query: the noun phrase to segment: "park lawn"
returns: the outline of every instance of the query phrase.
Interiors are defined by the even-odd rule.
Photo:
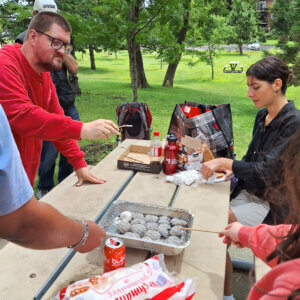
[[[172,112],[176,103],[182,103],[186,100],[207,104],[230,103],[232,109],[235,152],[239,159],[244,155],[251,138],[253,124],[257,111],[252,102],[247,96],[246,73],[238,73],[232,74],[222,73],[223,67],[231,61],[237,61],[244,67],[244,71],[252,64],[262,57],[262,51],[245,51],[242,57],[236,52],[229,52],[221,50],[215,61],[215,79],[211,80],[211,67],[202,62],[192,67],[188,64],[192,59],[189,55],[184,55],[177,69],[173,88],[162,88],[162,83],[167,67],[164,62],[161,70],[160,60],[155,59],[157,54],[143,53],[144,65],[146,76],[151,88],[138,90],[138,100],[147,103],[153,116],[152,129],[160,132],[161,137],[164,137],[167,133]],[[129,73],[128,55],[126,51],[121,51],[116,55],[102,52],[96,54],[96,71],[90,70],[89,56],[78,54],[77,58],[79,66],[78,77],[82,95],[76,98],[76,105],[79,111],[81,119],[86,122],[101,118],[116,120],[115,108],[120,104],[131,100],[132,96]],[[287,97],[296,101],[296,106],[300,109],[300,87],[289,87]],[[79,145],[85,145],[91,141],[81,141]]]
[[[229,65],[229,61],[238,61],[246,71],[248,67],[262,57],[262,51],[244,51],[244,55],[240,56],[237,52],[231,52],[220,50],[219,54],[215,61],[215,79],[211,80],[211,67],[202,62],[192,67],[188,64],[193,59],[188,55],[184,55],[177,69],[173,88],[163,88],[162,83],[168,66],[164,62],[162,66],[155,53],[143,53],[144,65],[146,76],[151,88],[138,90],[138,100],[148,104],[153,118],[152,129],[159,131],[162,139],[167,133],[170,120],[175,104],[182,103],[186,100],[207,104],[230,103],[233,117],[234,149],[238,159],[242,158],[246,151],[251,138],[254,121],[257,111],[252,102],[247,96],[247,89],[245,73],[235,74],[222,73],[225,64]],[[116,122],[116,107],[122,103],[131,101],[132,93],[130,82],[128,56],[127,51],[120,51],[117,55],[103,52],[96,54],[96,70],[92,71],[90,68],[89,55],[77,53],[77,58],[79,66],[78,77],[82,95],[76,97],[76,105],[82,121],[87,122],[100,118],[110,119]],[[106,155],[116,146],[115,137],[111,137],[109,141],[97,141],[100,145],[90,145],[93,141],[83,140],[79,142],[81,147],[88,147],[84,150],[88,163],[95,163]],[[300,87],[290,87],[287,92],[287,98],[295,100],[297,106],[300,110]],[[58,159],[55,174],[55,183],[57,177],[58,167]],[[36,180],[34,188],[36,189]]]

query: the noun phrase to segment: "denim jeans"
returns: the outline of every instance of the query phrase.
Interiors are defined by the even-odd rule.
[[[52,142],[48,141],[43,141],[43,145],[42,148],[40,165],[38,173],[39,175],[39,180],[37,185],[38,189],[41,189],[50,191],[54,186],[54,181],[53,177],[54,177],[55,164],[58,153],[57,149],[55,147]],[[58,175],[58,184],[62,181],[73,172],[73,165],[69,164],[67,160],[64,156],[60,154],[59,166]],[[80,120],[78,112],[74,104],[64,109],[65,115],[70,117],[74,120]]]

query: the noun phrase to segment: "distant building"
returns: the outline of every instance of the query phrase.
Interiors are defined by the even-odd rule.
[[[258,0],[257,3],[257,11],[259,12],[260,18],[260,23],[263,28],[264,26],[265,31],[269,32],[270,30],[270,24],[271,20],[273,17],[270,11],[272,3],[276,0]],[[294,0],[290,0],[291,3],[294,3]],[[289,0],[285,0],[287,1]]]
[[[271,13],[270,12],[270,8],[273,2],[273,0],[259,0],[257,3],[257,11],[258,11],[260,16],[259,18],[261,26],[265,29],[266,32],[270,31],[270,21],[272,17]]]

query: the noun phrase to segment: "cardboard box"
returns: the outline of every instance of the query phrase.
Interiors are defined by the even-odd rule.
[[[131,145],[120,157],[117,162],[117,168],[122,169],[138,171],[149,173],[158,174],[161,172],[162,168],[162,163],[152,162],[151,164],[149,152],[150,152],[150,147],[144,146],[135,145]],[[163,160],[163,156],[161,159]]]

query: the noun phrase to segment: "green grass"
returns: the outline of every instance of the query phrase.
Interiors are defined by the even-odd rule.
[[[146,77],[151,88],[138,90],[138,100],[147,103],[153,116],[152,128],[159,131],[162,137],[166,136],[174,105],[188,100],[207,104],[230,103],[232,108],[235,151],[239,159],[245,153],[251,137],[254,120],[257,111],[252,102],[247,96],[246,74],[230,74],[222,73],[223,67],[231,61],[238,61],[245,69],[262,57],[262,52],[246,51],[242,57],[236,52],[229,52],[221,51],[215,62],[215,80],[211,79],[211,68],[203,62],[192,67],[187,64],[193,58],[184,55],[177,69],[173,88],[162,88],[162,83],[167,67],[166,62],[160,70],[160,61],[156,59],[156,54],[143,53]],[[76,98],[76,105],[79,111],[81,119],[86,122],[99,118],[106,118],[116,121],[115,109],[119,104],[132,100],[129,72],[128,57],[126,50],[118,53],[117,60],[114,54],[109,56],[105,53],[97,53],[96,58],[97,71],[90,70],[89,59],[87,55],[78,55],[79,70],[78,74],[82,95]],[[300,88],[290,87],[287,93],[288,99],[296,100],[296,105],[300,109]],[[86,145],[90,141],[81,141],[79,145]]]
[[[244,155],[251,139],[252,129],[257,111],[252,102],[247,96],[246,74],[230,74],[222,73],[223,67],[231,61],[239,61],[239,65],[243,66],[245,71],[252,64],[262,57],[262,51],[245,51],[242,57],[236,52],[228,52],[221,50],[215,61],[215,80],[211,79],[211,68],[203,62],[192,67],[187,64],[193,59],[189,56],[183,56],[182,60],[177,69],[173,88],[163,88],[162,83],[167,67],[166,62],[160,69],[160,61],[156,59],[156,54],[143,53],[145,73],[151,88],[138,90],[138,100],[148,104],[153,118],[152,129],[160,131],[161,138],[166,135],[173,110],[176,103],[182,103],[186,100],[207,104],[230,103],[232,111],[235,148],[238,160]],[[128,56],[126,51],[118,52],[117,60],[114,54],[109,56],[104,52],[96,54],[96,70],[92,71],[90,67],[89,56],[78,53],[77,58],[79,66],[78,78],[82,94],[76,98],[76,105],[82,121],[87,122],[100,118],[110,119],[116,121],[116,107],[122,103],[131,101],[132,93],[130,82]],[[99,141],[99,156],[95,152],[96,146],[86,150],[86,154],[91,162],[102,158],[111,150],[111,142],[115,141],[115,137],[111,137],[110,141]],[[300,87],[290,87],[287,92],[287,98],[295,100],[296,106],[300,109]],[[78,143],[82,147],[95,142],[83,140]],[[57,178],[57,167],[54,180]]]
[[[265,45],[271,45],[275,46],[277,44],[278,40],[268,40],[270,39],[266,40],[266,42],[263,42],[260,44]]]

